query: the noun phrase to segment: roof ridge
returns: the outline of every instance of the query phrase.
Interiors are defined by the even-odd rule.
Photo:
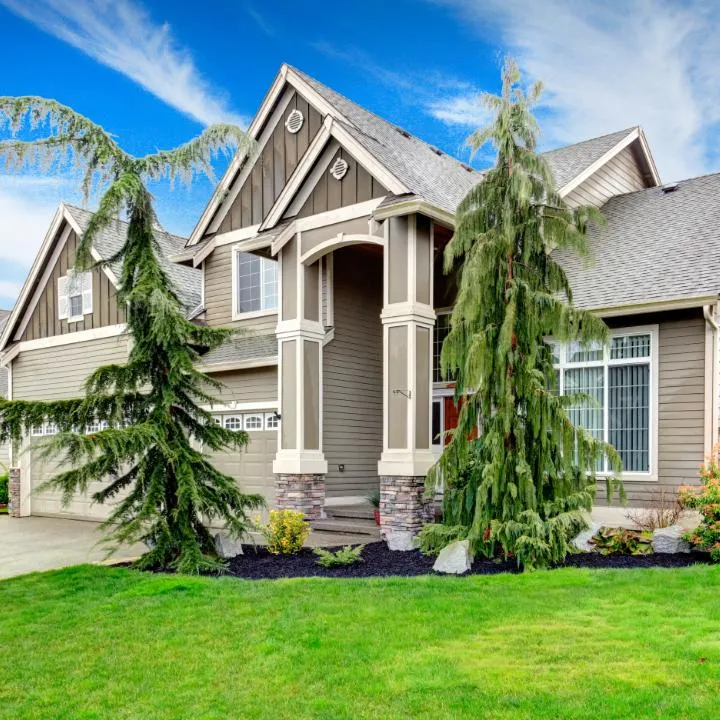
[[[567,150],[574,147],[588,143],[600,140],[616,135],[621,135],[626,136],[641,126],[636,125],[625,129],[607,133],[582,140],[545,151],[542,152],[541,155],[547,155],[555,152]]]

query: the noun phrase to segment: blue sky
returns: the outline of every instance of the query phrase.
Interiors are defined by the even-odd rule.
[[[720,72],[720,4],[712,0],[645,0],[597,2],[590,0],[373,0],[346,3],[222,0],[194,3],[126,0],[0,0],[0,67],[12,70],[1,74],[1,95],[45,95],[66,103],[112,131],[126,150],[140,154],[184,142],[214,120],[248,123],[282,62],[289,62],[374,111],[449,152],[466,157],[462,142],[485,117],[477,96],[481,90],[497,91],[499,67],[504,52],[516,56],[530,79],[541,78],[548,88],[540,112],[544,147],[554,147],[637,124],[645,128],[663,179],[676,179],[719,170]],[[11,307],[60,198],[80,203],[74,178],[36,175],[9,176],[0,172],[0,307]],[[205,179],[188,188],[154,187],[161,222],[171,231],[189,234],[213,188]]]

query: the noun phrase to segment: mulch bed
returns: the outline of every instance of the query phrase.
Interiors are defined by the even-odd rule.
[[[304,549],[295,555],[281,556],[271,554],[263,547],[245,546],[244,554],[229,560],[228,575],[246,579],[269,579],[314,577],[359,578],[398,576],[402,577],[435,574],[432,569],[435,558],[423,556],[419,551],[401,552],[389,551],[384,541],[367,544],[363,552],[363,562],[336,568],[325,568],[317,564],[317,556],[309,549]],[[603,556],[596,553],[589,553],[568,556],[564,567],[611,568],[643,568],[656,567],[673,568],[708,562],[707,556],[697,553],[636,556]],[[487,575],[501,573],[519,573],[517,566],[513,560],[493,559],[476,559],[469,574]]]

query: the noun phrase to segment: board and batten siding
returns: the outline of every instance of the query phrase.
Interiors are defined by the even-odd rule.
[[[679,486],[699,484],[698,471],[704,459],[705,320],[700,316],[658,321],[658,317],[623,318],[625,326],[659,323],[658,356],[658,480],[649,482],[627,480],[624,484],[628,507],[652,506],[663,490],[670,495],[676,493]],[[598,499],[600,503],[605,504],[604,488],[601,484]],[[622,327],[616,318],[613,324]]]
[[[12,362],[12,398],[18,400],[56,400],[84,396],[83,385],[88,376],[99,366],[114,363],[122,363],[127,360],[129,347],[129,336],[123,335],[91,340],[61,346],[22,351]]]
[[[382,451],[383,406],[382,328],[381,323],[383,270],[381,254],[362,246],[337,250],[333,255],[334,338],[323,349],[323,451],[328,464],[326,491],[328,497],[364,495],[378,487],[377,464]],[[337,467],[344,464],[344,473]]]
[[[93,291],[92,314],[85,315],[82,321],[69,323],[58,318],[58,280],[74,267],[78,239],[75,232],[71,231],[66,242],[57,259],[21,339],[24,341],[44,338],[124,323],[126,318],[124,308],[118,308],[116,290],[103,270],[99,268],[93,269]]]
[[[647,186],[644,180],[633,150],[631,145],[621,151],[565,197],[565,202],[571,207],[586,205],[600,207],[612,197],[641,190]]]
[[[237,327],[250,329],[259,334],[274,334],[278,319],[277,312],[257,317],[232,321],[232,294],[233,290],[232,275],[232,245],[223,245],[216,248],[204,261],[205,303],[205,318],[210,326]]]
[[[322,115],[300,95],[288,86],[279,99],[277,105],[284,102],[289,93],[291,97],[289,103],[259,154],[250,173],[219,226],[218,232],[222,233],[260,223],[269,211],[320,128],[322,124]],[[298,109],[304,117],[304,121],[299,131],[293,135],[285,128],[285,121],[292,109]]]

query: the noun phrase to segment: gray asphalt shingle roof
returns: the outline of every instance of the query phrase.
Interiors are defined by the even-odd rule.
[[[188,310],[196,308],[201,302],[202,271],[170,262],[169,257],[180,252],[186,244],[186,239],[169,233],[157,225],[155,231],[155,238],[161,250],[160,262],[180,300]],[[127,222],[117,219],[101,231],[94,244],[95,249],[103,259],[110,258],[123,247],[127,231]],[[66,204],[67,209],[83,231],[87,228],[92,212],[82,208]],[[120,274],[120,263],[111,263],[111,269],[117,278]]]
[[[201,364],[209,369],[215,366],[276,357],[278,352],[278,345],[275,335],[248,335],[233,338],[220,347],[210,351],[201,357]]]
[[[576,306],[584,308],[597,308],[707,295],[718,295],[720,289],[720,173],[681,181],[673,192],[666,192],[661,188],[653,188],[615,197],[603,206],[602,211],[606,218],[607,226],[590,228],[589,241],[593,262],[588,267],[574,254],[557,252],[556,256],[567,273],[573,290]]]

